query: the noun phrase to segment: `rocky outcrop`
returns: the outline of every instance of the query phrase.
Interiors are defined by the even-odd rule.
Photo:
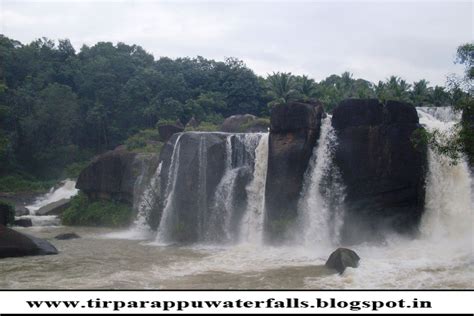
[[[318,103],[295,103],[275,106],[271,113],[271,123],[269,141],[268,169],[267,174],[265,204],[266,210],[265,229],[267,241],[276,241],[284,237],[286,230],[297,216],[297,205],[303,183],[303,179],[314,147],[319,137],[322,118],[324,114],[322,105]]]
[[[360,100],[350,99],[342,102],[334,109],[332,123],[339,138],[335,153],[335,162],[341,174],[346,191],[344,225],[342,229],[342,239],[349,244],[380,238],[385,231],[404,233],[416,231],[424,206],[424,187],[426,163],[426,148],[415,148],[411,138],[415,130],[421,128],[415,108],[410,104],[392,101],[382,104],[374,99]]]
[[[224,132],[233,133],[241,133],[266,132],[268,131],[269,123],[263,119],[259,119],[259,118],[253,115],[249,114],[245,114],[243,115],[234,115],[229,117],[225,119],[220,128],[220,131]]]
[[[344,248],[338,248],[332,253],[324,265],[327,267],[335,270],[341,274],[344,272],[347,267],[357,268],[359,264],[360,258],[357,253],[350,249]]]
[[[70,199],[60,199],[60,200],[53,202],[42,207],[35,212],[35,215],[59,215],[63,213],[70,205]]]
[[[57,249],[51,244],[45,240],[29,235],[20,233],[14,230],[8,228],[0,224],[0,258],[13,257],[31,256],[38,255],[50,255],[58,253]]]
[[[143,166],[158,165],[158,154],[138,154],[122,149],[110,151],[96,157],[80,174],[75,187],[86,193],[90,199],[102,199],[122,201],[129,204],[133,204],[134,185],[137,178],[141,173]]]
[[[221,133],[207,133],[187,132],[181,134],[173,135],[169,142],[163,147],[160,156],[162,162],[161,177],[160,181],[161,197],[165,197],[167,190],[171,190],[175,182],[172,198],[173,216],[172,222],[175,224],[170,225],[170,239],[179,242],[193,242],[199,240],[199,232],[207,220],[206,215],[208,207],[212,201],[216,188],[220,181],[225,170],[226,152],[226,135]],[[159,201],[159,212],[154,212],[151,221],[152,227],[157,228],[164,208],[164,201]],[[176,146],[176,151],[173,157],[173,152]],[[170,172],[170,167],[175,169]],[[178,165],[173,166],[172,162]]]
[[[167,142],[171,137],[173,135],[184,131],[184,127],[182,125],[174,124],[163,124],[158,126],[158,130],[160,135],[160,137],[163,142]]]

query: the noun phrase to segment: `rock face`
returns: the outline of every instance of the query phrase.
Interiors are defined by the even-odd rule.
[[[357,268],[359,264],[360,257],[352,250],[345,248],[339,248],[333,252],[328,259],[325,264],[326,267],[333,269],[337,271],[341,274],[344,272],[347,267]]]
[[[110,151],[96,157],[80,174],[75,187],[86,193],[90,199],[112,199],[131,204],[133,203],[134,184],[144,164],[158,164],[158,155],[154,154],[138,154],[121,149]]]
[[[32,221],[31,219],[27,218],[22,218],[14,221],[13,224],[15,226],[25,227],[29,227],[33,226]]]
[[[270,241],[277,241],[284,238],[285,232],[297,216],[297,205],[302,187],[305,173],[314,147],[319,137],[322,118],[324,114],[322,105],[318,103],[292,103],[274,107],[271,114],[271,123],[269,141],[269,151],[265,201],[266,213],[265,225],[266,239]]]
[[[199,239],[200,229],[209,221],[206,217],[206,211],[212,200],[217,186],[225,171],[226,151],[226,135],[221,133],[205,133],[188,132],[180,134],[173,135],[169,142],[162,149],[160,156],[162,163],[160,185],[161,197],[165,197],[167,190],[175,189],[172,198],[172,220],[174,224],[170,224],[170,239],[179,242],[192,242]],[[154,212],[151,221],[152,227],[157,228],[164,208],[164,201],[160,201],[159,212]],[[173,158],[173,152],[176,145],[176,150]],[[178,137],[180,141],[176,144]],[[170,166],[173,171],[170,173]]]
[[[70,203],[70,199],[61,199],[59,200],[51,203],[42,207],[36,211],[35,215],[59,215],[63,213],[65,209],[69,207]]]
[[[224,132],[233,133],[240,133],[247,132],[245,133],[260,132],[267,132],[268,128],[268,123],[267,123],[253,115],[249,114],[242,115],[234,115],[229,117],[225,119],[220,128],[220,131]]]
[[[55,236],[54,238],[58,240],[66,240],[82,238],[80,236],[75,233],[65,233]]]
[[[42,239],[38,238],[25,234],[20,233],[14,230],[8,228],[0,224],[0,258],[13,257],[29,256],[40,255],[50,255],[58,253],[57,249],[50,243]]]
[[[350,99],[342,102],[333,112],[332,124],[336,131],[338,139],[335,155],[335,159],[346,188],[345,211],[346,211],[342,233],[342,240],[347,243],[355,243],[379,238],[386,231],[393,231],[401,233],[414,232],[418,225],[424,206],[424,187],[426,163],[426,148],[415,148],[411,139],[414,131],[419,128],[417,112],[412,105],[389,100],[384,106],[374,99],[360,100]]]
[[[167,142],[171,137],[173,135],[184,131],[184,129],[181,125],[173,124],[164,124],[158,126],[158,130],[160,135],[160,137],[163,142]]]

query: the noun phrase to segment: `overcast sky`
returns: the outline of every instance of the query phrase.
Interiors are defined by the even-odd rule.
[[[77,50],[84,44],[92,45],[99,41],[124,42],[128,44],[138,44],[157,58],[161,56],[178,57],[199,55],[218,60],[231,56],[240,58],[258,74],[265,75],[275,70],[309,75],[318,81],[333,73],[352,72],[355,76],[376,82],[394,74],[400,76],[411,82],[426,77],[432,84],[444,84],[449,73],[462,73],[462,67],[453,63],[456,48],[459,44],[473,40],[473,7],[470,1],[461,2],[449,1],[442,2],[424,1],[413,2],[303,1],[210,1],[204,2],[192,1],[38,1],[0,0],[0,26],[2,34],[25,43],[44,36],[53,39],[69,38]]]

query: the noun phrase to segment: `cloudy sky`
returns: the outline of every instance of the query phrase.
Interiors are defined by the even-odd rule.
[[[333,73],[352,72],[355,77],[361,77],[376,82],[394,74],[411,81],[426,78],[433,84],[444,84],[449,73],[462,73],[462,67],[453,63],[456,48],[459,44],[473,40],[473,4],[469,1],[460,2],[406,1],[391,2],[385,1],[225,1],[96,1],[44,1],[0,0],[0,30],[2,34],[25,43],[44,36],[53,39],[68,38],[78,50],[83,44],[92,45],[99,41],[124,42],[128,44],[138,44],[157,58],[161,56],[177,57],[198,55],[219,60],[231,56],[240,58],[258,74],[265,75],[273,71],[282,71],[309,75],[318,81]]]

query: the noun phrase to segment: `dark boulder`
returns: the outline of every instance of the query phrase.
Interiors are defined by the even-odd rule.
[[[357,268],[359,264],[360,257],[352,250],[345,248],[339,248],[333,252],[329,257],[325,264],[326,267],[333,269],[337,271],[341,274],[344,272],[347,267]]]
[[[21,219],[16,219],[13,223],[14,226],[26,227],[30,227],[33,226],[32,220],[29,218],[19,218]]]
[[[58,253],[57,249],[51,244],[44,240],[30,235],[24,234],[8,228],[0,224],[0,258],[13,257],[29,256],[40,255],[50,255]]]
[[[42,207],[35,212],[35,215],[59,215],[63,213],[70,205],[70,199],[60,199],[60,200],[53,202]]]
[[[416,110],[411,104],[392,101],[382,104],[373,99],[363,100],[350,99],[342,102],[333,111],[332,123],[339,138],[335,153],[335,161],[345,186],[345,217],[341,236],[346,243],[355,243],[380,238],[387,232],[411,233],[416,231],[424,206],[424,189],[426,162],[426,148],[415,147],[412,138],[414,132],[420,127]]]
[[[220,128],[220,131],[224,132],[233,133],[239,133],[266,132],[268,131],[269,123],[263,119],[259,119],[259,118],[253,115],[247,114],[241,115],[234,115],[229,117],[225,119]]]
[[[0,201],[0,225],[8,225],[12,223],[14,219],[15,214],[14,207],[10,203],[2,201]]]
[[[184,131],[184,127],[182,125],[174,124],[163,124],[158,126],[158,130],[160,135],[160,137],[163,142],[167,142],[171,137],[173,135]]]
[[[71,233],[66,233],[60,234],[54,237],[55,239],[60,240],[66,240],[82,238],[80,236],[73,232]]]
[[[297,205],[302,187],[305,173],[314,148],[319,138],[321,123],[324,113],[322,105],[318,103],[294,103],[274,106],[271,113],[271,123],[269,141],[268,169],[267,174],[265,200],[266,212],[265,229],[267,240],[272,241],[277,241],[284,238],[286,230],[297,217]]]
[[[76,187],[85,193],[91,199],[118,200],[129,204],[133,203],[134,188],[135,182],[140,175],[143,168],[143,164],[152,165],[158,165],[158,154],[138,154],[122,149],[119,150],[109,151],[94,158],[92,162],[81,172],[76,183]]]

